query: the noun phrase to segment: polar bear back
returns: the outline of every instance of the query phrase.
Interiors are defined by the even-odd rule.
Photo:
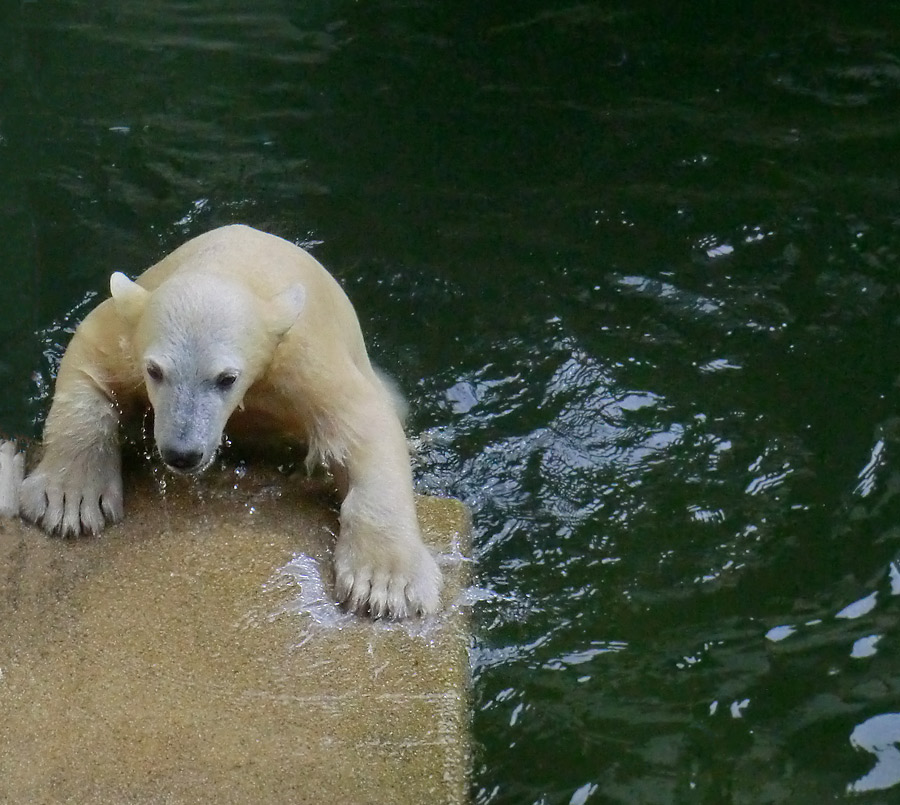
[[[289,241],[244,225],[236,224],[222,227],[203,234],[187,242],[148,269],[134,281],[151,292],[171,276],[195,273],[219,276],[245,284],[254,295],[263,300],[272,298],[298,283],[304,287],[307,301],[304,310],[290,335],[290,341],[304,343],[312,339],[319,345],[330,340],[349,349],[354,361],[361,367],[368,367],[368,360],[361,330],[352,304],[335,279],[312,255]]]

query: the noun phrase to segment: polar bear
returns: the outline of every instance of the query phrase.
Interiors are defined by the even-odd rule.
[[[333,277],[309,253],[282,239],[239,224],[220,228],[190,240],[133,281],[118,272],[110,277],[111,298],[98,305],[77,328],[59,368],[52,405],[45,425],[43,458],[20,487],[20,513],[49,532],[65,535],[93,534],[124,517],[118,425],[121,417],[149,403],[153,407],[155,448],[168,468],[179,473],[199,473],[213,461],[227,422],[242,431],[275,431],[308,446],[310,463],[323,461],[331,468],[341,493],[340,530],[334,553],[337,598],[353,611],[394,618],[437,611],[442,573],[421,538],[416,513],[408,448],[393,393],[371,366],[354,308]]]

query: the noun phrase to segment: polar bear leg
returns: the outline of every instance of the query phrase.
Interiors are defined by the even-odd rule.
[[[427,615],[438,611],[440,605],[441,573],[434,558],[422,541],[417,518],[408,453],[402,428],[392,410],[387,417],[372,417],[377,426],[368,431],[368,438],[359,439],[347,458],[345,468],[348,490],[341,506],[340,531],[335,550],[336,596],[351,611],[367,613],[375,617],[401,618],[417,614]]]
[[[47,532],[67,536],[98,533],[108,524],[120,521],[124,515],[120,459],[118,448],[94,448],[71,458],[49,453],[35,470],[23,482],[20,494],[20,513],[26,519],[39,525]]]
[[[22,483],[19,502],[21,515],[49,532],[69,536],[85,533],[96,534],[105,524],[123,519],[123,503],[120,450],[117,437],[118,413],[108,398],[87,380],[79,380],[74,372],[61,369],[56,391],[44,434],[44,455],[39,465]]]
[[[20,490],[24,476],[24,453],[18,452],[15,442],[3,440],[0,443],[0,517],[14,517],[19,515],[19,500]]]
[[[441,573],[433,557],[418,534],[403,528],[395,511],[388,513],[386,506],[380,504],[381,514],[361,503],[357,490],[351,489],[341,508],[341,530],[335,549],[336,596],[350,611],[369,614],[376,617],[403,618],[412,615],[426,615],[436,613],[440,606]]]

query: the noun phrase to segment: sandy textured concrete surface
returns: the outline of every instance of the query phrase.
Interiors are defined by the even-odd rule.
[[[465,581],[466,511],[458,501],[420,498],[420,516],[427,541],[443,554],[447,610],[436,618],[402,624],[375,623],[342,613],[331,603],[331,555],[337,521],[333,502],[317,483],[260,469],[219,468],[197,481],[171,480],[142,465],[126,479],[126,521],[96,538],[56,540],[17,520],[0,520],[0,799],[12,803],[456,803],[468,801],[468,627],[465,611],[455,604]]]

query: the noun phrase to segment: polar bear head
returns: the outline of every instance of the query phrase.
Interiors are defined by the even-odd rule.
[[[172,276],[151,292],[117,272],[110,279],[111,294],[118,314],[133,327],[132,350],[141,370],[154,415],[154,436],[158,452],[168,468],[181,473],[200,472],[212,463],[229,416],[241,403],[246,392],[268,367],[277,344],[298,318],[306,297],[302,286],[293,286],[263,301],[240,282],[212,274],[194,273]]]

